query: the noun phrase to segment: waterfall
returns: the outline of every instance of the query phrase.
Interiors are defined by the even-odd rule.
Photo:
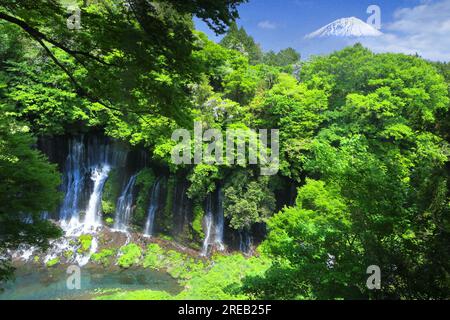
[[[103,188],[108,177],[110,170],[110,166],[107,164],[102,165],[104,166],[93,169],[92,172],[91,178],[94,182],[94,186],[93,191],[90,197],[88,205],[84,222],[84,227],[85,231],[94,230],[101,225],[101,218],[99,214],[100,213],[101,203]]]
[[[211,230],[212,232],[213,222],[212,201],[212,197],[210,193],[207,198],[206,213],[204,218],[206,230],[205,231],[205,236],[203,244],[201,256],[206,256],[208,253],[208,249],[210,244]]]
[[[152,188],[149,207],[148,211],[148,215],[144,231],[144,235],[149,236],[153,236],[154,222],[156,212],[159,207],[159,203],[161,187],[162,178],[158,178]]]
[[[136,181],[137,175],[132,175],[129,180],[122,192],[117,202],[116,209],[116,213],[115,224],[114,228],[117,230],[126,232],[128,227],[129,220],[131,216],[133,203],[133,194],[134,186]]]
[[[59,219],[64,230],[68,233],[74,234],[81,230],[86,231],[92,231],[102,224],[100,215],[101,207],[101,200],[103,189],[111,168],[122,166],[126,159],[126,154],[119,144],[114,143],[110,143],[107,139],[95,136],[86,137],[82,136],[70,138],[69,143],[68,154],[66,159],[64,168],[62,189],[65,193],[64,200],[59,211]],[[80,221],[80,211],[85,211],[84,221]]]
[[[187,186],[186,182],[176,178],[176,182],[174,186],[174,190],[172,210],[173,218],[173,236],[181,236],[185,231],[185,227],[188,222],[189,205],[189,201],[186,195]]]
[[[249,254],[251,250],[252,244],[252,238],[248,230],[247,231],[246,229],[239,232],[240,243],[239,244],[239,250],[244,253],[247,254]]]
[[[221,189],[219,189],[216,194],[217,196],[215,205],[214,206],[213,199],[214,194],[209,194],[207,198],[206,205],[206,209],[204,218],[205,228],[205,237],[203,243],[202,251],[201,255],[205,257],[208,253],[208,250],[211,244],[215,245],[215,249],[222,251],[225,249],[223,242],[224,230],[224,218],[223,197],[223,193]]]
[[[215,232],[215,243],[217,247],[218,250],[222,251],[225,249],[224,246],[223,242],[224,228],[224,216],[223,197],[223,193],[221,189],[218,190],[217,203],[216,219]]]
[[[66,165],[64,177],[64,187],[65,195],[63,203],[61,207],[59,216],[61,221],[64,225],[77,225],[79,222],[79,197],[82,193],[84,185],[84,161],[85,148],[81,138],[74,139],[69,142],[69,153],[66,160]]]

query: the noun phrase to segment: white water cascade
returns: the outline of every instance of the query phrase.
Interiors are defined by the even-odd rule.
[[[116,210],[115,224],[114,229],[119,230],[117,231],[127,232],[128,228],[128,224],[133,210],[133,194],[134,186],[136,181],[137,175],[130,176],[130,178],[117,201]]]
[[[221,189],[219,189],[218,192],[217,213],[216,217],[215,234],[215,243],[217,247],[218,250],[223,251],[225,248],[223,243],[224,229],[224,216],[223,197],[223,193]]]
[[[65,232],[65,236],[51,242],[51,247],[48,251],[43,261],[47,262],[58,257],[71,253],[70,258],[65,258],[71,263],[76,263],[80,266],[87,264],[92,254],[96,252],[98,247],[97,230],[102,225],[101,212],[101,203],[104,186],[112,168],[123,167],[127,154],[118,144],[110,143],[107,139],[96,137],[89,137],[79,136],[69,140],[69,147],[64,169],[62,189],[65,193],[64,200],[59,211],[59,218],[61,226]],[[80,252],[79,236],[90,234],[92,238],[90,247],[87,252]],[[85,211],[84,220],[79,219],[81,211]]]
[[[201,256],[207,256],[209,247],[213,224],[212,200],[212,197],[210,193],[207,198],[206,212],[205,215],[204,220],[206,229],[205,232],[205,237],[203,243],[202,249]]]
[[[67,229],[72,227],[76,227],[79,223],[80,200],[79,197],[82,193],[84,185],[84,174],[85,170],[84,163],[85,149],[81,138],[70,140],[69,145],[69,153],[66,161],[65,176],[64,174],[63,188],[65,192],[65,196],[60,211],[60,216],[59,216],[63,229]]]
[[[105,164],[101,167],[93,169],[92,173],[91,178],[94,182],[94,186],[92,194],[91,194],[86,212],[84,223],[84,231],[93,231],[101,225],[101,218],[99,214],[101,209],[101,201],[103,192],[103,188],[108,177],[110,170],[111,170],[109,164]]]
[[[163,179],[159,177],[152,188],[150,200],[150,203],[148,211],[148,215],[144,231],[144,235],[147,236],[152,236],[154,231],[154,223],[156,211],[158,210],[159,206],[159,202],[161,190],[161,184]]]
[[[244,230],[239,233],[239,236],[240,240],[239,247],[240,251],[246,254],[251,254],[252,244],[253,241],[249,231],[248,230]]]
[[[103,138],[78,136],[69,140],[69,147],[64,169],[62,189],[65,193],[64,200],[59,211],[59,219],[62,227],[66,232],[71,233],[78,232],[79,229],[86,231],[94,229],[101,225],[100,210],[101,212],[101,198],[106,180],[111,169],[124,164],[126,157],[126,153],[116,145]],[[86,214],[82,222],[80,218],[80,214],[83,210]]]

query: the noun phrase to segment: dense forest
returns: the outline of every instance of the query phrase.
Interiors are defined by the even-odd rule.
[[[125,269],[136,263],[146,268],[166,269],[186,287],[176,299],[445,299],[450,297],[450,183],[449,148],[450,64],[427,61],[418,56],[389,53],[376,54],[358,44],[326,56],[317,56],[304,61],[296,50],[288,48],[279,52],[264,52],[249,34],[235,23],[242,0],[77,1],[81,10],[81,28],[73,31],[67,27],[67,10],[61,1],[0,1],[0,280],[5,281],[14,275],[13,251],[31,245],[44,252],[68,230],[60,223],[67,219],[68,183],[67,162],[77,166],[77,147],[84,144],[87,152],[109,147],[104,156],[126,153],[126,160],[107,160],[111,167],[102,167],[104,179],[87,190],[101,196],[97,207],[84,195],[97,224],[138,233],[145,229],[153,238],[115,246],[104,246],[92,255],[91,262],[107,266],[119,251],[118,264]],[[173,131],[182,127],[194,132],[194,122],[200,122],[204,129],[279,129],[279,172],[273,176],[260,175],[260,166],[240,163],[176,165],[171,161]],[[108,298],[171,299],[167,292],[146,291],[117,293]],[[214,233],[217,241],[208,242],[213,211],[223,210],[225,236]],[[381,290],[369,290],[366,285],[368,266],[380,266],[382,277]],[[214,32],[225,35],[219,44],[194,28],[193,15],[205,21]],[[78,235],[82,252],[91,248],[92,233]],[[192,254],[167,249],[177,243],[204,256],[199,259]],[[126,203],[127,184],[132,203],[122,216],[117,214]],[[45,262],[48,268],[60,263],[64,257],[53,257]],[[152,210],[152,199],[157,196],[162,205]],[[73,214],[89,216],[89,208]],[[157,218],[149,226],[149,211]],[[98,161],[89,154],[86,161]],[[43,265],[36,254],[34,262]]]

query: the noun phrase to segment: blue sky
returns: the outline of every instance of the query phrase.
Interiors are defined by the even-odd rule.
[[[255,39],[265,51],[272,50],[279,50],[290,46],[301,52],[304,57],[314,54],[327,53],[358,41],[378,52],[388,51],[410,53],[418,53],[428,59],[435,60],[450,60],[450,0],[347,0],[343,1],[333,0],[250,0],[249,3],[239,6],[240,18],[238,24],[243,26]],[[364,21],[370,16],[366,12],[369,5],[377,5],[381,8],[382,20],[382,31],[385,35],[377,39],[329,39],[325,41],[306,41],[304,36],[339,18],[354,16]],[[213,39],[219,40],[203,23],[196,21],[197,28],[205,32]]]

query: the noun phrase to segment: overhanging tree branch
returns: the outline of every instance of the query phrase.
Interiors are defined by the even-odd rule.
[[[0,12],[0,20],[4,20],[14,24],[22,28],[26,32],[35,40],[36,40],[53,61],[68,77],[70,81],[75,88],[78,95],[87,99],[93,103],[97,103],[110,110],[111,110],[123,113],[125,111],[135,114],[144,121],[148,123],[147,119],[142,116],[143,113],[138,112],[135,110],[124,110],[114,107],[112,102],[110,100],[106,103],[100,99],[92,96],[85,90],[61,61],[59,61],[50,49],[45,42],[47,42],[62,50],[77,60],[80,64],[85,65],[76,55],[82,55],[95,60],[103,64],[111,66],[111,65],[96,57],[86,52],[69,49],[58,42],[51,39],[38,30],[28,25],[28,24],[21,20],[6,14]],[[144,113],[148,114],[148,111]]]
[[[34,38],[43,40],[62,50],[68,54],[74,57],[77,61],[81,63],[78,56],[83,56],[93,60],[104,65],[111,66],[117,66],[117,65],[109,63],[98,57],[88,52],[78,50],[74,50],[67,47],[56,40],[52,39],[35,28],[29,25],[24,21],[12,16],[6,14],[0,11],[0,19],[7,21],[16,25],[21,28]]]

